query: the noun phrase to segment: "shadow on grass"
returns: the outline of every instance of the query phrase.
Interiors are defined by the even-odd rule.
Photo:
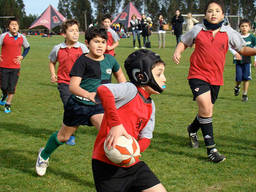
[[[189,146],[188,138],[187,137],[179,136],[173,134],[165,133],[154,132],[154,139],[153,137],[154,142],[152,143],[151,148],[156,150],[160,152],[167,153],[184,156],[197,159],[204,162],[207,161],[208,161],[207,156],[198,156],[198,152],[197,154],[193,153],[193,149]],[[178,152],[179,148],[183,148],[180,151],[179,150]]]
[[[57,83],[49,83],[51,82],[47,83],[39,82],[40,83],[36,83],[41,86],[53,87],[57,88]]]
[[[28,159],[26,155],[23,154],[37,154],[33,151],[16,150],[10,149],[6,149],[4,150],[0,150],[0,167],[3,167],[9,169],[15,169],[23,172],[26,174],[31,175],[36,178],[40,177],[36,174],[35,169],[36,156],[35,155],[35,159]],[[93,191],[94,187],[94,183],[89,181],[83,180],[79,177],[73,174],[49,167],[47,170],[48,173],[52,173],[56,175],[57,176],[61,175],[64,179],[69,180],[70,180],[79,184],[82,185],[92,188]]]
[[[34,129],[27,125],[19,123],[7,123],[3,122],[5,123],[1,123],[1,129],[5,129],[7,131],[12,132],[16,134],[21,134],[36,137],[43,138],[47,138],[54,132],[53,130],[45,129],[40,129],[34,128]]]

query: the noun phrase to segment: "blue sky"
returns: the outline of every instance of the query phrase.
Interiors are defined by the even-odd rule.
[[[57,8],[59,0],[23,0],[23,2],[25,6],[25,10],[27,15],[31,14],[36,15],[40,16],[39,15],[51,4],[54,8],[58,9]]]

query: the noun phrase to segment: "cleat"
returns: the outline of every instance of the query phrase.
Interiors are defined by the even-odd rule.
[[[46,172],[46,170],[49,164],[49,158],[46,160],[45,160],[41,157],[41,153],[44,148],[40,148],[38,155],[38,157],[36,163],[36,173],[40,176],[44,176]]]
[[[211,149],[208,155],[209,161],[211,161],[215,163],[218,163],[223,161],[226,160],[226,157],[220,154],[216,148],[212,148],[214,149]]]
[[[6,101],[4,101],[0,100],[0,105],[3,106],[6,104]]]
[[[11,108],[10,105],[6,105],[5,103],[4,112],[6,113],[10,113],[11,112]]]
[[[240,91],[240,87],[236,86],[234,89],[234,95],[237,96],[239,95]]]
[[[71,135],[73,136],[70,136],[69,140],[65,143],[68,145],[72,145],[71,146],[75,145],[75,136]]]
[[[197,133],[194,133],[190,132],[189,127],[190,129],[190,124],[187,128],[188,133],[191,147],[194,148],[198,148],[199,147],[198,136],[197,138]]]
[[[246,95],[242,95],[242,100],[243,102],[247,102],[248,100],[248,96]]]

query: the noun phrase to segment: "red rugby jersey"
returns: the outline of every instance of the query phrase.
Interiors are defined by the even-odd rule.
[[[104,142],[108,133],[112,127],[118,125],[122,124],[128,133],[140,142],[144,140],[149,140],[153,137],[153,133],[155,122],[155,107],[154,102],[150,99],[149,95],[146,91],[141,88],[136,88],[132,83],[126,82],[127,83],[115,84],[107,84],[103,85],[98,88],[97,93],[101,99],[105,111],[104,115],[100,130],[97,136],[94,146],[93,154],[93,158],[104,162],[110,164],[118,166],[110,161],[106,156],[104,150]],[[133,164],[129,166],[131,166],[139,162],[139,159]],[[146,148],[150,143],[148,141]]]
[[[7,33],[3,33],[0,37],[0,45],[2,45],[1,53],[2,61],[1,63],[0,61],[0,67],[5,68],[14,68],[18,69],[20,68],[20,64],[16,64],[14,61],[17,56],[21,56],[21,49],[22,47],[27,48],[29,47],[29,44],[25,36],[19,33],[17,39],[15,40],[14,36],[9,32],[5,32]]]
[[[89,51],[85,44],[78,42],[72,47],[70,48],[69,49],[65,43],[61,43],[55,46],[54,47],[51,52],[49,56],[50,61],[53,63],[59,62],[58,70],[57,71],[58,83],[64,83],[69,84],[70,80],[70,78],[69,74],[76,60],[84,53],[88,53]]]

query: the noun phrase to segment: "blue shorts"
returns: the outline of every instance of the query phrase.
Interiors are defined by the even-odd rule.
[[[234,62],[236,65],[236,81],[238,82],[251,80],[252,79],[251,76],[251,63],[245,64],[241,64],[237,62],[239,61],[234,61]]]
[[[101,104],[93,105],[87,105],[83,104],[78,101],[77,101],[71,96],[68,101],[64,108],[63,123],[67,126],[73,127],[74,126],[84,125],[93,126],[90,120],[91,116],[98,114],[103,114],[104,112],[104,110]]]

